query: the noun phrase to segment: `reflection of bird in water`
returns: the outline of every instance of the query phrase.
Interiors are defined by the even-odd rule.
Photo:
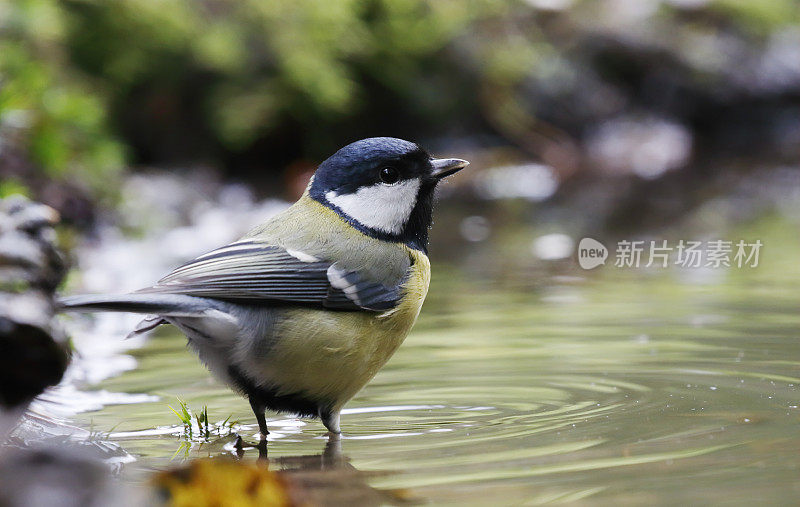
[[[414,502],[404,490],[379,490],[369,485],[368,479],[385,473],[359,472],[343,454],[341,439],[338,435],[331,435],[321,454],[300,456],[287,456],[267,460],[266,447],[263,441],[255,447],[237,446],[238,461],[219,459],[196,459],[187,466],[158,474],[154,482],[159,489],[173,504],[184,505],[194,504],[201,498],[204,504],[210,504],[218,496],[231,503],[246,505],[279,505],[360,506],[404,504]],[[258,459],[254,462],[246,460],[249,450],[258,450]]]
[[[283,471],[291,470],[333,470],[345,468],[352,470],[356,470],[342,453],[341,437],[338,435],[330,435],[326,444],[324,450],[321,454],[297,456],[288,456],[277,458],[274,463]]]
[[[287,456],[272,460],[273,464],[278,467],[280,474],[288,479],[295,489],[301,504],[320,505],[392,505],[415,503],[409,492],[402,490],[384,490],[373,488],[367,481],[373,477],[390,474],[390,472],[370,472],[357,470],[342,452],[342,441],[340,437],[332,435],[327,442],[323,452],[317,455]]]

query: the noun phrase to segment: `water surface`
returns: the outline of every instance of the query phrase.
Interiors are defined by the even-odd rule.
[[[759,268],[708,271],[622,270],[609,265],[584,273],[572,259],[548,264],[511,264],[478,279],[468,266],[435,261],[431,292],[416,328],[391,361],[346,408],[339,451],[328,449],[363,474],[365,487],[403,491],[404,496],[441,504],[531,504],[574,501],[590,503],[673,503],[712,500],[716,503],[792,502],[800,496],[797,478],[800,464],[800,378],[798,241],[790,225],[777,225],[760,238],[766,243]],[[190,458],[233,454],[234,435],[220,430],[221,437],[187,439],[169,405],[177,408],[177,396],[196,410],[207,404],[211,422],[232,418],[246,443],[255,441],[256,425],[247,402],[213,380],[174,330],[164,328],[131,352],[137,367],[90,388],[139,396],[75,416],[79,424],[117,443],[137,460],[125,465],[122,476],[135,482],[146,471],[163,468]],[[319,457],[327,449],[324,427],[318,422],[273,415],[270,421],[269,467],[296,467],[295,457]],[[243,459],[256,459],[258,452],[247,448]],[[324,487],[336,489],[338,478]]]

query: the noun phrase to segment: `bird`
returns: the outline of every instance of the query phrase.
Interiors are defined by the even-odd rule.
[[[115,311],[147,314],[131,334],[141,334],[168,323],[180,330],[212,374],[248,399],[257,420],[262,441],[267,437],[266,410],[320,419],[331,434],[340,435],[340,413],[344,405],[370,381],[401,345],[417,319],[431,283],[428,247],[436,185],[470,163],[459,158],[435,158],[414,142],[388,137],[361,139],[340,149],[318,166],[301,197],[292,205],[235,241],[198,257],[172,271],[154,285],[129,294],[68,296],[60,300],[61,311]]]

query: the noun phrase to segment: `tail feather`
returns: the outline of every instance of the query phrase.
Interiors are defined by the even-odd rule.
[[[153,314],[163,316],[197,316],[215,307],[214,303],[209,299],[185,295],[173,294],[126,294],[124,295],[89,295],[71,296],[60,299],[58,302],[60,311],[77,311],[82,312],[105,311]]]
[[[159,315],[148,315],[141,321],[137,325],[126,337],[127,340],[141,334],[145,334],[159,326],[168,324],[170,323]]]
[[[136,293],[123,295],[87,295],[66,297],[59,300],[60,310],[85,312],[102,311],[142,313],[147,315],[128,336],[129,338],[149,331],[162,324],[173,324],[186,333],[187,329],[207,340],[236,337],[240,329],[236,317],[229,312],[230,308],[222,301],[206,298],[176,294],[147,294]],[[185,324],[191,321],[191,327]]]

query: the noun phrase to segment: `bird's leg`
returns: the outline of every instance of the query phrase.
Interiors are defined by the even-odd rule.
[[[264,441],[269,433],[266,422],[265,415],[265,406],[257,401],[251,396],[249,399],[251,406],[257,420],[261,435],[261,439]]]
[[[340,426],[340,413],[338,410],[334,411],[330,410],[320,411],[320,417],[325,427],[333,434],[338,435],[341,433]]]

